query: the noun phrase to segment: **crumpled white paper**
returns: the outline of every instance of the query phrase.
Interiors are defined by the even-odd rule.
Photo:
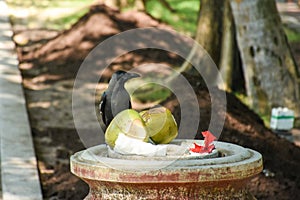
[[[154,144],[144,142],[140,140],[129,137],[124,134],[120,133],[115,143],[114,151],[121,154],[133,155],[152,156],[166,156],[167,152],[167,145],[152,145]]]

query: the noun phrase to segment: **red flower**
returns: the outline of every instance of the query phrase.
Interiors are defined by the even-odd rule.
[[[213,143],[212,142],[217,138],[209,131],[204,131],[206,132],[202,132],[202,134],[204,137],[204,146],[201,146],[195,143],[194,142],[195,147],[194,148],[190,148],[190,152],[191,151],[195,153],[211,153],[212,151],[215,147]]]

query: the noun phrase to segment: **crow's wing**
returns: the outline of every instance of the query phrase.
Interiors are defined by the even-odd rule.
[[[133,108],[132,107],[131,100],[129,98],[129,109]]]
[[[105,109],[106,99],[107,97],[106,92],[104,92],[101,97],[100,103],[99,105],[100,115],[102,120],[104,124],[106,124]]]

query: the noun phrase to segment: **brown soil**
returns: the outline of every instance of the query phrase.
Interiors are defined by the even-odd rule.
[[[103,6],[93,6],[88,14],[83,17],[70,29],[61,33],[38,34],[38,30],[34,30],[36,34],[31,35],[29,30],[25,32],[16,32],[16,36],[25,37],[30,41],[25,45],[17,47],[19,57],[28,109],[31,123],[42,183],[44,199],[82,199],[89,192],[86,184],[70,173],[69,166],[69,157],[75,152],[84,148],[77,133],[73,123],[71,106],[73,81],[82,61],[94,46],[107,38],[123,31],[135,28],[152,26],[168,29],[171,28],[155,20],[146,14],[138,12],[121,13]],[[249,183],[250,191],[259,199],[300,199],[300,148],[289,142],[278,137],[265,127],[261,119],[231,94],[227,94],[227,109],[225,126],[221,136],[220,140],[235,143],[259,151],[263,156],[265,169],[270,173],[274,173],[275,176],[267,176],[263,172]],[[179,56],[163,51],[148,49],[131,52],[120,57],[105,71],[91,72],[90,76],[99,76],[103,73],[101,82],[106,83],[114,70],[121,69],[127,70],[140,64],[148,62],[164,63],[170,66],[179,65],[183,61]],[[201,120],[198,136],[200,139],[200,132],[206,130],[210,120],[210,95],[199,79],[190,75],[185,75],[190,82],[197,94],[201,113]],[[179,124],[180,112],[177,100],[172,96],[165,101],[164,105],[170,108]],[[162,42],[155,39],[153,42]]]

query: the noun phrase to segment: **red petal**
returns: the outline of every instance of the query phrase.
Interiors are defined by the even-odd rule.
[[[194,142],[195,147],[194,148],[190,148],[190,152],[191,151],[195,153],[211,153],[214,148],[215,148],[214,144],[211,143],[217,138],[209,131],[204,131],[206,132],[202,132],[202,134],[204,137],[204,146],[201,146],[195,143]]]
[[[202,134],[204,138],[204,142],[205,148],[208,148],[209,146],[216,138],[210,131],[204,131],[206,132],[202,132]]]
[[[199,144],[194,143],[195,148],[194,146],[194,148],[190,148],[190,152],[191,151],[195,153],[200,153],[201,149],[202,151],[203,146],[197,145]]]

